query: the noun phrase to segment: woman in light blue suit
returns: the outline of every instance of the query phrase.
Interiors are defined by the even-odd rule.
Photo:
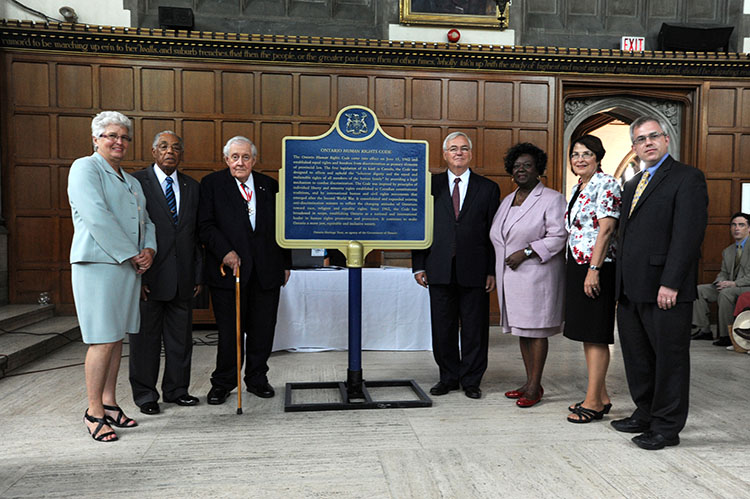
[[[75,231],[73,237],[70,257],[74,298],[83,341],[89,345],[85,362],[86,384],[89,404],[83,420],[94,440],[110,442],[118,439],[111,426],[126,428],[137,426],[136,422],[125,415],[116,402],[115,390],[125,333],[138,334],[140,318],[139,313],[140,277],[151,265],[156,248],[155,229],[147,214],[145,197],[139,182],[119,167],[132,139],[132,121],[119,112],[103,111],[92,120],[93,155],[76,160],[71,167],[68,179],[68,194]]]

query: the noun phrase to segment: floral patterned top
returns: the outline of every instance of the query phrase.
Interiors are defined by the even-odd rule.
[[[565,215],[566,228],[569,233],[568,246],[578,264],[590,264],[594,247],[598,235],[599,219],[608,217],[619,218],[621,205],[621,187],[615,178],[602,172],[596,172],[581,193],[579,192],[575,202],[571,201]],[[615,257],[615,237],[612,236],[605,260],[605,262],[612,262]],[[580,186],[580,182],[573,190],[572,195],[575,195]]]

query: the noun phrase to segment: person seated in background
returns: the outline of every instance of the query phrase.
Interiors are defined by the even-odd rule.
[[[728,327],[732,324],[735,303],[741,294],[750,290],[750,251],[745,251],[745,247],[750,231],[750,215],[738,211],[730,218],[730,230],[735,242],[723,250],[721,269],[713,283],[697,285],[698,297],[694,302],[693,309],[692,325],[697,329],[691,337],[695,340],[709,340],[714,339],[710,329],[708,302],[718,302],[718,319],[717,338],[712,344],[716,346],[729,346],[731,342],[728,335]]]

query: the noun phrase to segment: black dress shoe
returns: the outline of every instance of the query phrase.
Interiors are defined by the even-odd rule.
[[[478,387],[464,387],[464,391],[465,395],[469,398],[476,399],[480,399],[481,397],[481,389]]]
[[[699,331],[694,334],[691,337],[692,340],[713,340],[713,334],[709,331]]]
[[[229,390],[219,387],[214,386],[210,390],[207,396],[207,400],[208,404],[213,405],[219,405],[224,403],[228,397],[230,392]]]
[[[729,337],[727,336],[722,336],[712,343],[715,346],[722,346],[724,347],[732,345],[732,343]]]
[[[254,394],[259,397],[264,398],[270,398],[274,397],[275,393],[274,389],[268,382],[258,385],[247,385],[247,391]]]
[[[165,399],[165,402],[174,403],[180,406],[194,406],[199,403],[199,399],[186,393],[186,394],[181,395],[174,399],[169,400]]]
[[[151,415],[160,414],[160,409],[159,404],[155,401],[150,401],[145,403],[140,406],[140,412],[144,414]]]
[[[611,426],[618,431],[628,433],[639,433],[648,432],[650,426],[649,424],[636,419],[632,417],[622,418],[624,419],[615,420],[611,421]]]
[[[643,449],[650,450],[657,450],[662,449],[666,446],[675,446],[680,444],[679,436],[676,436],[672,439],[668,439],[659,433],[648,431],[640,435],[633,437],[632,440],[636,445]]]
[[[448,393],[453,390],[457,390],[459,388],[458,384],[450,384],[444,383],[441,381],[436,384],[430,389],[430,394],[438,396],[444,395]]]

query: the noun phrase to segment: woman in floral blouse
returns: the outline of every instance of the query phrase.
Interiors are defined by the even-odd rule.
[[[588,373],[588,384],[585,399],[569,407],[571,413],[567,419],[573,423],[586,423],[601,419],[609,412],[611,405],[605,382],[610,356],[608,345],[614,343],[615,285],[615,257],[614,236],[620,212],[621,192],[619,184],[613,177],[602,172],[600,163],[605,151],[599,138],[591,135],[585,135],[575,140],[570,146],[569,157],[572,172],[580,178],[574,190],[565,215],[566,228],[569,232],[566,271],[566,303],[564,336],[583,343]]]

